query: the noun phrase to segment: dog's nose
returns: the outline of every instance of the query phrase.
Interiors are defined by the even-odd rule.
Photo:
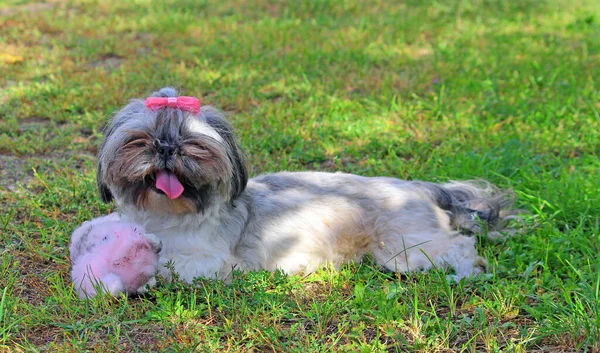
[[[165,158],[167,158],[174,154],[175,147],[167,143],[161,142],[160,142],[157,147],[157,152],[160,154]]]

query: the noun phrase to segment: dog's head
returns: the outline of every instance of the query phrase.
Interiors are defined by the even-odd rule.
[[[120,203],[157,214],[185,214],[201,212],[217,199],[231,201],[241,194],[248,180],[245,160],[232,128],[220,111],[210,106],[205,106],[196,114],[176,108],[164,107],[157,110],[149,110],[142,100],[133,100],[116,114],[105,130],[105,136],[98,156],[97,177],[98,187],[103,201],[108,202],[116,198]],[[156,97],[177,97],[177,91],[171,88],[163,88],[151,96]]]

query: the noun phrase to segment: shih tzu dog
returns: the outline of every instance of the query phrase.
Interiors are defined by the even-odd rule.
[[[496,229],[503,224],[503,215],[512,205],[512,195],[484,182],[455,182],[440,184],[418,181],[407,181],[386,177],[364,177],[350,174],[317,172],[283,172],[263,175],[249,179],[244,155],[231,126],[220,111],[210,106],[202,106],[194,97],[179,97],[173,88],[163,88],[145,100],[133,100],[116,114],[108,125],[98,158],[97,181],[102,199],[107,203],[114,199],[124,218],[142,225],[161,239],[160,273],[169,278],[170,271],[163,265],[169,262],[180,277],[189,282],[198,277],[227,278],[234,269],[243,271],[279,269],[287,273],[311,272],[327,263],[336,267],[349,261],[359,261],[368,253],[381,268],[402,272],[439,267],[453,267],[457,279],[480,273],[487,262],[477,254],[474,238],[464,234],[480,232],[483,228]]]

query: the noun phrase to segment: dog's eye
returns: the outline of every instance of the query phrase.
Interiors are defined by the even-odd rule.
[[[123,146],[125,148],[142,148],[148,146],[149,146],[150,141],[148,136],[144,134],[135,134],[130,138],[129,138]]]
[[[192,155],[196,155],[200,157],[204,157],[209,156],[211,155],[211,151],[204,145],[203,144],[195,143],[191,142],[193,143],[187,143],[186,146],[187,147],[185,150],[188,154]]]

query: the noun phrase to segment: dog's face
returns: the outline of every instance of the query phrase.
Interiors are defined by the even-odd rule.
[[[148,110],[140,99],[129,104],[117,113],[105,131],[105,137],[98,156],[97,182],[102,199],[107,203],[114,197],[120,203],[153,213],[165,215],[198,213],[210,206],[216,199],[230,201],[240,195],[247,183],[247,171],[245,162],[232,128],[220,111],[208,106],[203,107],[197,115],[174,108],[165,107],[155,111]],[[163,89],[155,96],[176,96],[176,92],[171,89]]]

